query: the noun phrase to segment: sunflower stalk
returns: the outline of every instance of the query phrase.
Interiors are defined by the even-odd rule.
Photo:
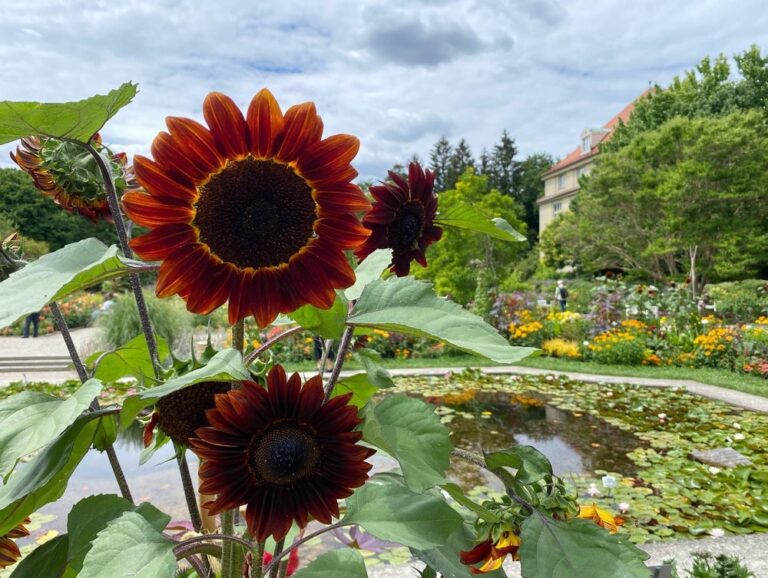
[[[287,559],[280,562],[279,569],[278,578],[285,578],[287,577],[287,573],[289,561]]]
[[[352,338],[354,331],[354,325],[351,324],[346,327],[342,336],[340,345],[336,355],[336,357],[332,372],[328,382],[325,387],[325,401],[329,400],[341,373],[347,352],[351,344]]]
[[[305,329],[300,326],[295,326],[279,334],[270,340],[261,345],[244,358],[244,364],[247,366],[259,358],[259,356],[269,349],[277,343],[296,333],[303,331]]]
[[[80,143],[91,155],[99,168],[104,184],[105,192],[114,223],[121,250],[126,258],[131,258],[133,254],[129,244],[129,239],[126,226],[117,196],[114,179],[110,165],[93,145]],[[140,276],[136,273],[129,273],[129,279],[134,295],[143,331],[156,377],[160,376],[160,367],[157,342],[152,327],[145,299],[142,290]]]
[[[340,521],[334,524],[328,525],[293,542],[291,546],[281,551],[279,555],[274,556],[270,563],[265,567],[264,572],[265,576],[279,564],[282,558],[289,555],[292,550],[296,549],[305,543],[323,534],[336,529],[351,525],[353,523]]]
[[[203,528],[202,521],[196,498],[195,491],[186,457],[186,450],[182,449],[177,455],[177,459],[185,497],[193,526],[194,530],[199,533]]]
[[[268,578],[278,578],[278,574],[280,563],[276,562],[283,551],[285,539],[284,538],[276,542],[275,547],[273,554],[272,568],[270,573],[268,574]]]
[[[261,541],[256,543],[256,547],[253,551],[253,557],[251,567],[250,578],[263,578],[264,572],[263,560],[265,548],[265,541]]]
[[[87,370],[79,355],[66,322],[56,302],[52,301],[49,305],[56,326],[62,335],[69,354],[81,382],[85,383],[89,378]],[[125,475],[120,464],[116,453],[111,442],[106,449],[107,456],[114,475],[122,496],[127,500],[133,503],[132,496],[129,489]],[[97,412],[101,409],[98,400],[94,399],[91,404],[90,409]]]

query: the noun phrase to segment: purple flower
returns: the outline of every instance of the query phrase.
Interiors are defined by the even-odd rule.
[[[381,540],[368,533],[361,530],[359,526],[355,525],[349,528],[348,532],[341,529],[336,529],[331,532],[335,538],[348,547],[358,549],[379,553],[401,545],[399,544]]]

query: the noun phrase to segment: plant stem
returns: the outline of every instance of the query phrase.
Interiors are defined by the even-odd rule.
[[[250,578],[263,578],[263,561],[265,546],[265,542],[258,542],[255,549],[253,551],[253,558],[251,566],[251,573]]]
[[[304,329],[300,325],[289,329],[279,334],[272,339],[266,342],[245,357],[244,362],[246,366],[254,361],[263,353],[280,341]]]
[[[323,349],[320,361],[320,365],[318,369],[319,376],[322,380],[325,372],[325,367],[330,354],[331,349],[333,345],[333,340],[330,339],[322,341]]]
[[[469,451],[458,448],[453,448],[452,453],[457,457],[474,464],[482,468],[487,469],[486,465],[485,460],[482,455]]]
[[[283,550],[285,540],[284,538],[276,542],[275,548],[273,554],[272,569],[268,576],[270,578],[277,578],[279,567],[279,563],[275,563],[279,558]]]
[[[194,530],[198,533],[202,531],[202,521],[196,499],[195,491],[186,457],[186,449],[183,449],[177,456],[177,461],[179,468],[182,484],[187,505]]]
[[[279,566],[279,569],[278,578],[286,578],[289,561],[287,560],[282,560]]]
[[[235,536],[222,534],[208,534],[200,536],[195,536],[178,543],[178,545],[174,548],[177,549],[182,546],[186,546],[202,542],[207,542],[213,540],[221,540],[226,543],[229,542],[241,545],[249,549],[253,548],[253,543],[247,540]]]
[[[324,527],[319,530],[305,536],[299,540],[296,540],[291,546],[284,550],[278,555],[274,556],[271,562],[264,570],[264,576],[277,565],[284,556],[289,555],[291,551],[312,539],[327,532],[346,526],[353,525],[352,523],[340,521],[334,524]]]
[[[329,400],[335,385],[338,379],[344,364],[347,351],[351,343],[354,330],[354,326],[350,324],[351,325],[347,325],[342,336],[340,345],[336,355],[336,357],[332,372],[328,382],[325,386],[325,401]]]
[[[126,258],[132,258],[133,254],[129,244],[129,239],[122,212],[118,200],[111,168],[99,152],[89,143],[82,146],[90,153],[99,168],[104,184],[105,192],[114,223],[121,250]],[[129,278],[136,302],[140,320],[156,376],[159,377],[159,360],[157,344],[152,328],[145,300],[142,292],[140,279],[138,273],[130,273]]]
[[[88,372],[78,353],[65,319],[62,314],[56,302],[52,301],[49,305],[56,326],[62,335],[69,353],[71,359],[75,367],[81,382],[85,383],[89,378]],[[106,451],[113,473],[115,477],[122,496],[127,500],[133,503],[133,499],[128,486],[126,478],[122,469],[115,451],[113,445],[109,444]],[[101,409],[98,400],[94,399],[91,404],[91,411],[97,411]]]

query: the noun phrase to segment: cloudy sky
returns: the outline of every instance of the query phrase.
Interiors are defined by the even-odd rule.
[[[444,134],[453,141],[465,136],[475,154],[495,143],[505,127],[516,139],[523,154],[544,151],[560,157],[576,146],[582,128],[601,125],[654,81],[663,84],[707,55],[739,53],[754,42],[768,50],[768,11],[763,0],[381,0],[0,0],[0,100],[73,100],[108,91],[129,79],[140,84],[139,96],[108,125],[104,137],[118,149],[146,154],[166,115],[201,117],[201,103],[206,93],[215,89],[229,94],[244,108],[258,89],[269,86],[283,107],[313,99],[324,120],[327,134],[342,132],[358,135],[363,143],[356,164],[362,178],[381,178],[388,167],[417,153],[424,159],[435,140]],[[9,165],[7,146],[0,148],[0,166]]]

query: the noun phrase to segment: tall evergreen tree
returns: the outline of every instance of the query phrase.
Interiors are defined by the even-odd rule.
[[[513,195],[514,191],[516,176],[518,171],[518,162],[515,158],[518,151],[514,140],[505,129],[502,133],[499,144],[495,145],[491,157],[489,176],[491,187],[497,189],[507,195]]]
[[[435,173],[435,178],[434,191],[441,192],[448,188],[447,183],[451,157],[452,153],[452,146],[446,137],[441,137],[435,144],[430,152],[430,167]]]
[[[491,160],[487,150],[484,146],[479,158],[478,174],[486,176],[490,176]]]
[[[529,239],[533,244],[538,238],[538,210],[537,199],[544,194],[544,183],[541,176],[555,163],[553,157],[546,153],[535,153],[525,158],[519,165],[518,175],[515,185],[514,196],[524,208],[524,219],[527,225]]]
[[[474,167],[475,163],[469,145],[463,137],[455,147],[449,161],[446,186],[447,189],[453,189],[460,178],[469,167]]]

